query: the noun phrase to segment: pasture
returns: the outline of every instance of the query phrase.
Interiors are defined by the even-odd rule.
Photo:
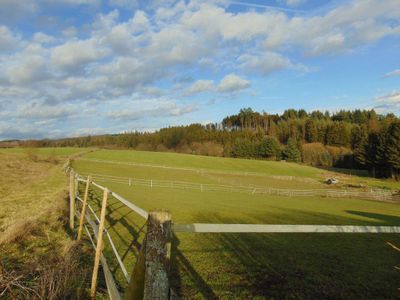
[[[400,261],[399,256],[387,245],[388,241],[399,244],[400,237],[392,234],[201,234],[179,233],[174,235],[172,255],[173,271],[173,288],[182,298],[193,299],[304,298],[344,299],[365,298],[384,299],[397,298],[400,275],[394,268]],[[314,197],[290,197],[215,191],[207,191],[132,185],[105,179],[100,183],[148,211],[165,209],[171,211],[173,221],[177,223],[238,223],[261,224],[326,224],[349,225],[400,225],[400,213],[399,204],[354,199]],[[341,180],[342,186],[348,184],[359,184],[389,188],[399,188],[398,183],[386,180],[378,180],[336,173],[290,163],[207,157],[168,153],[110,150],[101,150],[87,154],[73,162],[73,167],[80,175],[97,174],[143,179],[183,181],[203,184],[248,185],[298,189],[325,189],[324,178],[333,175]],[[137,255],[132,245],[143,238],[143,220],[111,197],[107,210],[106,225],[128,270],[132,269]],[[127,284],[114,258],[110,255],[113,270],[122,289]],[[100,191],[91,190],[90,202],[98,211],[101,198]],[[111,251],[106,242],[106,253]]]
[[[65,223],[67,219],[67,179],[62,171],[62,165],[69,155],[79,153],[83,149],[41,149],[32,153],[30,149],[0,149],[0,299],[53,299],[85,297],[86,282],[89,278],[92,265],[90,247],[76,243],[65,229]]]

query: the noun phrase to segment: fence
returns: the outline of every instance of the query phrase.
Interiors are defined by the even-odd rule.
[[[280,180],[293,181],[297,181],[307,183],[314,183],[318,181],[312,178],[292,176],[275,175],[271,175],[257,172],[225,170],[205,169],[186,167],[180,167],[143,163],[125,162],[121,161],[107,160],[88,158],[80,158],[80,160],[101,163],[123,165],[152,168],[186,171],[197,173],[204,175],[207,174],[228,175],[251,176],[270,178]]]
[[[110,299],[122,299],[121,295],[103,252],[103,234],[109,241],[113,252],[128,284],[124,299],[173,299],[173,293],[170,287],[169,270],[169,261],[171,253],[171,240],[172,232],[207,233],[331,233],[375,233],[400,233],[400,226],[361,226],[339,225],[287,225],[253,224],[206,224],[202,223],[186,224],[173,224],[169,212],[148,212],[103,186],[95,182],[90,176],[84,177],[74,172],[69,163],[66,163],[65,168],[70,177],[70,229],[75,230],[75,216],[79,219],[77,239],[81,239],[84,228],[96,252],[94,264],[91,288],[91,298],[95,299],[99,266],[101,262]],[[107,202],[110,195],[144,219],[147,230],[143,243],[135,246],[140,253],[130,276],[105,225]],[[92,185],[103,191],[100,218],[89,203],[89,191]],[[83,200],[77,188],[80,181],[85,184]],[[76,210],[76,201],[81,203],[81,210]]]
[[[145,179],[122,177],[91,173],[84,175],[89,175],[95,180],[102,182],[106,182],[124,184],[131,186],[141,186],[153,188],[163,188],[186,189],[197,190],[203,192],[228,192],[256,194],[272,195],[294,197],[320,197],[343,198],[353,198],[391,202],[400,202],[400,194],[394,194],[390,191],[381,190],[377,191],[358,191],[335,189],[282,189],[266,187],[248,186],[238,186],[215,184],[209,184],[189,182],[151,179]]]

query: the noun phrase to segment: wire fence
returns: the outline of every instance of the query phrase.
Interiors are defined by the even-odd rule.
[[[319,181],[316,179],[304,177],[284,175],[272,175],[258,172],[244,171],[223,170],[207,169],[202,168],[180,167],[162,165],[146,163],[125,162],[121,161],[107,160],[87,158],[79,158],[79,160],[92,162],[99,163],[111,164],[132,166],[152,168],[165,169],[183,171],[188,171],[204,175],[209,174],[226,175],[249,176],[262,177],[275,179],[280,180],[293,181],[297,181],[305,183],[314,183]]]
[[[216,192],[239,193],[270,195],[292,197],[316,197],[339,198],[353,198],[391,202],[395,203],[400,201],[400,194],[394,194],[390,191],[381,190],[361,191],[334,189],[283,189],[266,187],[231,185],[212,184],[181,181],[177,181],[154,179],[144,179],[129,177],[122,177],[103,174],[90,173],[84,175],[89,175],[95,180],[102,182],[106,182],[124,184],[131,186],[140,186],[154,188],[168,188],[186,190],[196,190],[202,192]]]
[[[205,223],[177,224],[172,222],[171,215],[165,212],[148,212],[97,182],[107,182],[152,187],[187,189],[196,189],[202,191],[211,191],[259,193],[268,190],[254,187],[239,187],[178,181],[173,181],[129,178],[97,174],[80,175],[75,173],[69,162],[64,165],[66,172],[70,174],[70,226],[74,231],[74,218],[80,219],[79,231],[84,227],[89,239],[96,251],[95,263],[92,280],[91,295],[93,299],[96,291],[98,268],[99,261],[102,266],[110,299],[122,300],[121,291],[115,280],[114,276],[109,267],[103,251],[102,241],[104,232],[129,288],[125,292],[126,299],[137,299],[141,298],[152,299],[161,298],[156,296],[163,293],[162,299],[171,299],[172,292],[168,277],[169,266],[162,262],[168,262],[171,252],[172,232],[203,233],[354,233],[361,234],[368,233],[372,234],[385,233],[400,234],[400,226],[367,226],[345,225],[296,225],[274,224],[213,224]],[[110,233],[105,226],[105,219],[108,196],[112,196],[144,219],[145,223],[139,232],[147,225],[146,235],[141,245],[137,248],[139,255],[131,276],[125,266]],[[93,186],[104,192],[100,218],[89,203],[89,189]],[[280,194],[292,196],[297,195],[308,196],[316,190],[281,190],[268,188],[269,194],[279,191]],[[83,200],[79,193],[79,183],[84,183],[86,188]],[[80,207],[76,207],[76,202],[81,203]],[[143,298],[143,293],[149,295]],[[336,198],[338,191],[334,191]],[[325,189],[327,193],[332,192]],[[80,235],[78,230],[78,240]],[[349,196],[348,192],[344,195]]]

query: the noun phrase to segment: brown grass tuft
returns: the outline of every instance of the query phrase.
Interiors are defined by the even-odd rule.
[[[17,242],[38,229],[38,224],[33,221],[29,220],[22,220],[20,221],[15,223],[11,225],[1,234],[0,239],[0,246],[6,244]]]
[[[85,287],[90,277],[90,265],[84,260],[89,258],[82,254],[82,250],[83,244],[76,242],[71,242],[66,246],[62,255],[51,257],[50,255],[47,259],[43,259],[27,266],[20,270],[7,270],[0,265],[0,298],[11,299],[47,299],[51,300],[60,299],[79,299],[86,298],[86,294]]]

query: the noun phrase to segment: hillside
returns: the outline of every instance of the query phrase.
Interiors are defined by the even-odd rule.
[[[66,156],[32,153],[19,153],[3,150],[0,154],[0,281],[0,299],[56,299],[67,298],[72,299],[79,298],[85,295],[86,283],[90,275],[91,267],[90,249],[84,244],[76,243],[66,229],[67,213],[67,179],[61,168]]]
[[[83,156],[72,163],[74,169],[81,175],[91,174],[93,179],[146,210],[169,210],[174,223],[299,224],[370,225],[400,226],[400,212],[398,204],[342,197],[308,197],[255,194],[225,190],[201,190],[201,185],[227,185],[234,186],[254,184],[279,188],[312,189],[326,189],[323,180],[327,174],[324,170],[291,163],[208,157],[178,154],[120,150],[100,150]],[[397,282],[400,274],[392,268],[398,263],[398,254],[387,245],[388,240],[399,245],[399,237],[395,234],[255,234],[210,233],[200,234],[176,233],[172,241],[173,288],[184,299],[252,298],[351,299],[358,298],[390,299],[397,295]],[[113,197],[110,197],[107,212],[106,225],[128,270],[134,267],[138,254],[131,245],[143,239],[143,220]],[[328,173],[348,183],[359,183],[398,188],[396,181],[378,180],[335,173]],[[108,242],[105,250],[111,265],[116,271],[116,277],[122,289],[127,285]],[[102,192],[94,187],[90,193],[90,203],[99,214]],[[183,183],[197,183],[197,189],[188,188]],[[338,191],[346,187],[338,186]]]

